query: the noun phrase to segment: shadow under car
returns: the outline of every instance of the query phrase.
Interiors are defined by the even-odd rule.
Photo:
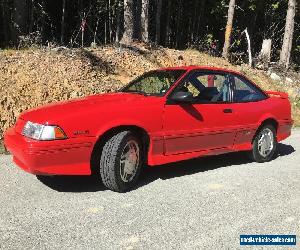
[[[252,162],[245,156],[245,152],[236,152],[222,155],[203,157],[185,161],[153,167],[144,167],[137,185],[134,189],[144,186],[158,179],[164,179],[162,180],[198,173],[216,169],[233,165],[240,165]],[[94,175],[92,176],[37,176],[38,180],[50,188],[60,192],[94,192],[107,190],[101,182],[101,177]],[[276,158],[292,154],[295,150],[292,146],[280,143],[278,143],[278,148]]]

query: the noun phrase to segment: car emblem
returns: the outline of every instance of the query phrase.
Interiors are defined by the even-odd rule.
[[[72,134],[77,135],[82,135],[89,134],[89,130],[79,130],[77,131],[76,131]]]

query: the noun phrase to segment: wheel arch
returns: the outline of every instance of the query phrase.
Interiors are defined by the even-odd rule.
[[[251,143],[253,143],[254,140],[257,135],[262,127],[269,124],[273,126],[274,126],[276,134],[277,135],[278,128],[279,124],[277,120],[273,117],[268,117],[270,118],[267,118],[261,121],[259,126],[256,131],[252,139]]]
[[[115,126],[103,132],[98,138],[96,142],[93,147],[92,153],[90,159],[90,165],[92,174],[97,174],[99,170],[98,165],[102,152],[102,150],[106,141],[112,136],[120,132],[125,131],[132,131],[135,135],[136,133],[137,137],[141,139],[141,141],[143,149],[143,157],[144,157],[143,161],[147,164],[147,160],[150,143],[150,137],[147,131],[143,128],[139,126],[135,125],[118,125],[120,126]]]

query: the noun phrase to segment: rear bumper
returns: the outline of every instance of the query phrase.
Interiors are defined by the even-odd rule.
[[[4,143],[9,152],[13,155],[14,162],[21,168],[27,172],[37,175],[91,175],[90,163],[90,159],[94,143],[96,138],[92,137],[70,138],[71,139],[52,141],[38,141],[27,138],[17,133],[14,128],[8,129],[4,136]]]
[[[283,140],[290,136],[291,135],[291,131],[293,126],[293,120],[289,120],[285,121],[280,121],[278,126],[277,133],[277,140],[278,142]]]

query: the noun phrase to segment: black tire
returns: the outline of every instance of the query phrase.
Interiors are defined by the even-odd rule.
[[[261,127],[256,134],[252,144],[252,151],[249,152],[249,155],[252,160],[260,163],[267,162],[273,159],[274,156],[276,152],[277,148],[276,130],[273,125],[269,124],[268,124]],[[271,150],[265,155],[262,154],[259,145],[259,141],[262,136],[264,132],[271,132],[273,136],[273,146]]]
[[[134,186],[137,181],[141,171],[142,161],[142,149],[141,144],[137,137],[133,133],[129,131],[123,131],[114,135],[108,139],[104,146],[101,154],[100,163],[100,173],[103,184],[109,189],[113,191],[120,192],[124,192],[128,190]],[[138,159],[135,161],[138,162],[135,173],[129,178],[133,179],[127,181],[126,183],[122,178],[125,176],[121,176],[121,157],[125,149],[128,145],[128,143],[132,143],[134,141],[139,148],[138,152]],[[123,163],[123,169],[126,167]]]

